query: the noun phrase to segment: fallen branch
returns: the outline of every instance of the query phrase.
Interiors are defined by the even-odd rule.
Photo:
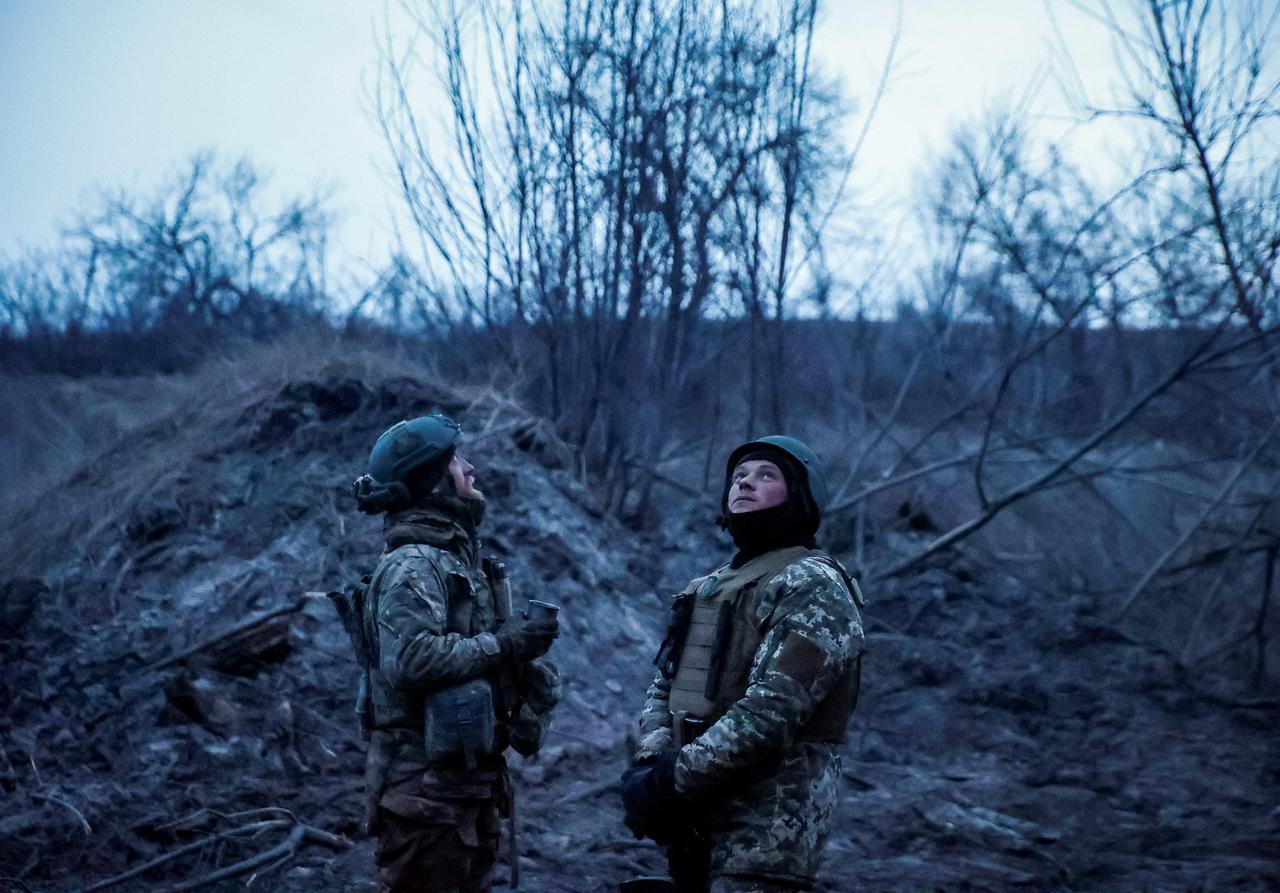
[[[94,893],[111,887],[206,847],[212,843],[245,834],[257,833],[276,828],[288,827],[291,823],[280,820],[253,823],[201,838],[155,858],[123,873],[96,883],[83,889],[80,893]]]
[[[155,680],[147,681],[146,677],[169,667],[183,662],[203,652],[222,646],[239,638],[249,638],[259,631],[269,630],[274,621],[283,616],[299,612],[303,609],[312,596],[304,595],[291,604],[249,617],[228,629],[170,656],[148,665],[137,672],[127,681],[118,686],[119,700],[103,709],[87,721],[87,726],[102,728],[101,724],[103,720],[148,694],[154,687]],[[124,694],[125,689],[131,689],[130,693]]]
[[[344,838],[292,820],[284,819],[272,819],[266,821],[254,822],[203,837],[175,849],[127,871],[84,888],[80,893],[96,893],[137,877],[147,872],[205,848],[214,843],[236,837],[251,836],[274,830],[290,829],[285,841],[278,845],[234,864],[205,875],[165,889],[171,893],[192,890],[252,871],[267,864],[293,857],[302,843],[308,841],[319,843],[335,850],[344,848],[348,844]]]
[[[1040,491],[1127,423],[1152,401],[1197,369],[1243,348],[1265,335],[1253,336],[1207,356],[1205,354],[1225,328],[1229,315],[1172,369],[1135,399],[1106,424],[1049,469],[993,500],[981,513],[938,537],[922,549],[871,577],[875,582],[899,575],[917,566],[933,555],[955,544],[982,529],[1007,508]]]
[[[166,889],[166,893],[182,893],[194,890],[234,877],[248,873],[260,867],[267,866],[273,868],[295,857],[300,846],[306,841],[323,844],[331,849],[338,850],[346,847],[346,841],[340,837],[299,823],[293,827],[285,841],[274,847],[242,861],[194,879]]]
[[[1245,473],[1249,470],[1280,427],[1280,418],[1277,418],[1236,470],[1225,482],[1215,497],[1192,524],[1182,533],[1148,569],[1131,590],[1116,614],[1117,620],[1123,617],[1132,607],[1151,582],[1204,524],[1234,490]]]
[[[86,837],[92,836],[92,829],[82,812],[67,800],[56,795],[41,793],[33,793],[32,797],[37,800],[54,803],[62,807],[68,811],[76,818],[83,829]]]
[[[209,650],[229,641],[250,635],[257,630],[267,626],[274,620],[280,617],[301,611],[309,600],[305,596],[290,604],[246,619],[228,629],[149,666],[143,672],[151,672],[182,662],[202,652]]]
[[[194,831],[207,824],[207,819],[216,819],[228,823],[250,819],[257,821],[271,817],[278,821],[283,820],[296,823],[297,819],[293,812],[285,808],[272,806],[226,813],[206,807],[202,807],[184,817],[156,826],[161,830],[179,828],[188,831]]]

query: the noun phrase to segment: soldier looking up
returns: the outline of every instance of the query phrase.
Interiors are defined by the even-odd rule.
[[[721,519],[738,549],[733,559],[710,575],[693,580],[674,601],[669,629],[656,661],[658,669],[639,720],[640,743],[633,765],[623,776],[622,792],[627,826],[639,837],[648,837],[665,846],[672,878],[679,893],[761,893],[812,889],[832,816],[840,798],[840,745],[857,697],[863,637],[859,608],[863,600],[857,585],[835,559],[814,547],[827,492],[813,451],[793,437],[770,436],[738,446],[727,460]]]
[[[489,891],[498,848],[499,813],[507,810],[509,787],[502,752],[509,746],[526,755],[537,751],[560,685],[554,666],[534,659],[548,652],[559,631],[555,618],[526,620],[512,614],[502,566],[480,557],[477,531],[485,511],[484,494],[476,487],[475,468],[456,451],[462,431],[454,421],[440,414],[399,422],[379,437],[369,456],[368,471],[352,487],[361,511],[384,516],[385,549],[354,608],[353,640],[364,665],[360,711],[369,739],[366,775],[368,825],[378,838],[375,856],[382,880],[392,891]]]

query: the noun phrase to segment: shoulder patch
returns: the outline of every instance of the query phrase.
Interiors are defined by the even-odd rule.
[[[785,637],[778,651],[775,666],[776,670],[808,688],[818,679],[825,665],[825,654],[821,648],[802,635],[792,632]]]

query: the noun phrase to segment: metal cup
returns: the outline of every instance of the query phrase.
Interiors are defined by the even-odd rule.
[[[538,600],[529,600],[526,615],[527,619],[533,621],[552,621],[556,620],[560,608],[556,605]]]

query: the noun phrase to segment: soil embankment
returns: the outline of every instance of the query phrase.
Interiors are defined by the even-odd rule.
[[[357,581],[379,552],[378,524],[354,511],[346,492],[375,436],[396,419],[441,409],[462,418],[490,507],[487,549],[507,562],[521,594],[561,603],[564,633],[554,651],[567,683],[553,732],[537,760],[514,758],[525,891],[611,891],[624,877],[658,870],[657,852],[625,831],[615,790],[671,592],[727,554],[703,503],[675,494],[671,520],[640,534],[607,517],[573,470],[573,455],[538,421],[491,392],[460,393],[419,377],[329,370],[182,406],[123,436],[6,524],[16,570],[0,592],[5,632],[0,644],[0,771],[5,787],[0,816],[0,889],[76,890],[171,854],[183,854],[115,887],[140,890],[196,878],[264,852],[254,890],[372,890],[370,844],[357,838],[362,748],[351,713],[355,668],[335,613],[320,593]],[[867,586],[869,643],[863,697],[848,734],[845,796],[826,862],[830,890],[1267,890],[1280,888],[1280,765],[1276,760],[1277,703],[1226,699],[1159,653],[1109,628],[1104,605],[1081,593],[1041,590],[955,555],[888,583]],[[261,836],[234,833],[258,822]],[[225,885],[240,890],[252,871]]]

